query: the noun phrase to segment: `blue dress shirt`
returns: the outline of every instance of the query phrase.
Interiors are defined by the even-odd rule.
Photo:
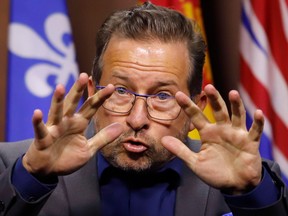
[[[156,172],[139,173],[131,172],[127,172],[111,167],[101,154],[98,154],[98,167],[101,167],[98,171],[101,201],[101,215],[106,216],[174,216],[174,211],[177,188],[180,182],[182,163],[180,159],[176,158],[169,162],[162,168]]]

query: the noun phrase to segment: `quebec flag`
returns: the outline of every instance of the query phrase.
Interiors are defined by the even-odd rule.
[[[34,137],[32,122],[33,111],[38,108],[41,109],[44,115],[44,121],[46,121],[51,99],[56,85],[62,83],[68,90],[78,77],[78,67],[76,61],[75,52],[65,0],[10,0],[10,18],[8,42],[9,55],[7,101],[6,141],[14,141]]]

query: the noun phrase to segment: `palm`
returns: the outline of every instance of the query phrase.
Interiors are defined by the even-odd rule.
[[[46,160],[49,165],[52,172],[59,174],[67,174],[76,170],[88,160],[91,156],[91,152],[89,146],[88,141],[84,135],[84,131],[87,126],[87,120],[79,119],[72,124],[71,123],[71,119],[67,119],[58,126],[48,127],[49,135],[38,143],[46,141],[47,145],[47,149],[49,149],[50,154],[48,157],[49,161]],[[62,125],[70,125],[67,127]],[[66,133],[62,133],[63,130]]]
[[[250,178],[251,172],[261,169],[261,162],[258,152],[258,147],[257,143],[248,139],[248,132],[241,129],[237,129],[233,128],[229,125],[221,125],[213,124],[207,129],[203,129],[200,134],[202,143],[201,149],[196,158],[193,167],[196,174],[207,183],[217,188],[227,188],[227,189],[235,187],[234,185],[243,185],[246,180]]]
[[[232,105],[232,117],[230,118],[225,103],[217,91],[212,86],[208,86],[205,90],[211,104],[216,121],[215,123],[210,123],[196,105],[190,101],[188,97],[181,93],[176,96],[180,105],[181,105],[199,132],[202,144],[199,152],[195,153],[189,150],[185,145],[175,138],[169,137],[164,137],[162,141],[165,147],[179,157],[184,160],[194,173],[200,178],[208,184],[214,187],[234,193],[240,193],[258,184],[261,178],[261,158],[258,150],[260,137],[263,127],[263,115],[261,111],[256,111],[253,124],[248,132],[245,125],[245,111],[241,100],[237,92],[230,92],[230,101]]]
[[[23,166],[30,172],[41,176],[54,175],[65,175],[73,172],[83,166],[96,152],[100,148],[112,141],[121,134],[122,130],[121,125],[116,123],[108,126],[100,131],[93,137],[88,140],[86,138],[84,132],[88,125],[90,120],[104,100],[114,91],[114,87],[111,85],[86,100],[79,110],[76,113],[77,106],[86,86],[88,79],[87,75],[81,74],[79,78],[75,83],[64,99],[64,88],[61,86],[57,86],[52,101],[46,125],[42,120],[42,113],[39,109],[35,111],[33,117],[33,122],[35,133],[35,137],[34,141],[25,155],[23,159]]]

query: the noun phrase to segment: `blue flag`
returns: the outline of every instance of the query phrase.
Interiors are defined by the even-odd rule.
[[[33,111],[38,108],[42,110],[46,121],[51,99],[56,85],[62,83],[68,90],[78,77],[78,67],[76,61],[75,52],[68,15],[67,14],[66,1],[62,0],[10,0],[10,18],[8,42],[9,51],[8,82],[7,108],[6,141],[13,141],[34,137],[32,122]]]

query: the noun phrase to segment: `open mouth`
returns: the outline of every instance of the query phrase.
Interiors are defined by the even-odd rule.
[[[128,152],[141,153],[147,150],[148,147],[144,145],[144,144],[140,142],[134,141],[129,140],[129,141],[124,142],[123,145],[124,147]]]

